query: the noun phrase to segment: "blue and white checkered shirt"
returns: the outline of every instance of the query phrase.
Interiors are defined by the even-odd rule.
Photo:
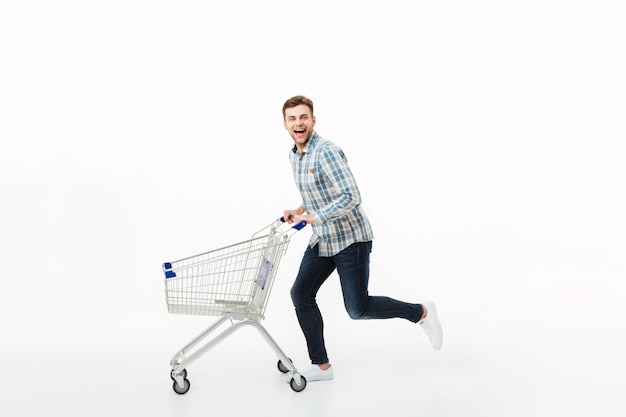
[[[312,215],[315,221],[312,226],[313,234],[310,240],[310,247],[319,244],[319,256],[333,256],[354,243],[372,241],[373,233],[369,222],[361,207],[361,197],[355,180],[342,150],[332,142],[319,136],[315,130],[300,154],[295,145],[289,155],[293,171],[294,179],[303,200],[302,204],[308,214]]]

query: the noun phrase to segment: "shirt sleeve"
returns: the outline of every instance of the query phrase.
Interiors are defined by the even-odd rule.
[[[323,174],[326,185],[326,203],[319,208],[318,211],[312,214],[316,222],[326,223],[341,217],[353,211],[361,203],[361,198],[359,190],[353,175],[350,169],[343,151],[335,145],[325,146],[321,151],[320,165],[319,167]]]

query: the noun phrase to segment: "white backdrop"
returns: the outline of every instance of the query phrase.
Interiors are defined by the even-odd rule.
[[[167,360],[205,320],[166,314],[160,263],[243,240],[299,202],[286,157],[292,141],[282,127],[281,104],[293,94],[306,94],[316,103],[317,131],[343,147],[359,183],[375,232],[371,292],[416,301],[436,300],[447,337],[438,363],[455,379],[455,369],[466,370],[476,415],[553,415],[604,408],[603,415],[623,415],[624,405],[618,399],[625,387],[623,283],[626,272],[625,114],[626,110],[625,7],[618,1],[447,1],[443,2],[139,1],[8,1],[0,5],[0,205],[2,289],[0,293],[0,349],[9,369],[0,390],[1,403],[15,415],[37,415],[37,405],[94,412],[92,405],[51,393],[51,386],[90,387],[107,395],[113,404],[119,390],[102,383],[98,373],[119,366],[116,357],[134,363],[145,357],[153,359],[167,387]],[[333,281],[320,294],[337,371],[355,366],[355,359],[381,360],[391,354],[409,362],[405,323],[354,323],[342,311],[339,286]],[[279,274],[266,322],[301,363],[307,361],[287,292],[309,235],[306,230],[295,236]],[[435,396],[445,402],[446,382]],[[77,372],[97,385],[77,382]],[[424,335],[414,345],[427,348]]]

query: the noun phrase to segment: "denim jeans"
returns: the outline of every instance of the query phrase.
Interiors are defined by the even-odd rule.
[[[302,260],[299,271],[291,290],[291,296],[300,326],[305,336],[310,358],[313,364],[324,364],[329,362],[325,346],[323,330],[323,320],[316,301],[316,295],[321,286],[336,268],[338,273],[342,289],[345,309],[352,319],[376,319],[403,318],[415,323],[419,321],[423,313],[423,307],[419,304],[412,304],[381,296],[370,296],[368,292],[370,253],[372,249],[372,242],[363,242],[353,244],[339,253],[331,257],[320,257],[318,253],[318,247],[307,247]]]

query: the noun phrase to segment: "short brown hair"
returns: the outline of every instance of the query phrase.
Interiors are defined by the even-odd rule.
[[[295,107],[302,104],[308,106],[311,112],[311,116],[314,116],[313,109],[313,103],[310,99],[306,97],[301,95],[297,95],[289,99],[284,103],[282,111],[283,113],[283,118],[285,118],[285,113],[286,109]]]

